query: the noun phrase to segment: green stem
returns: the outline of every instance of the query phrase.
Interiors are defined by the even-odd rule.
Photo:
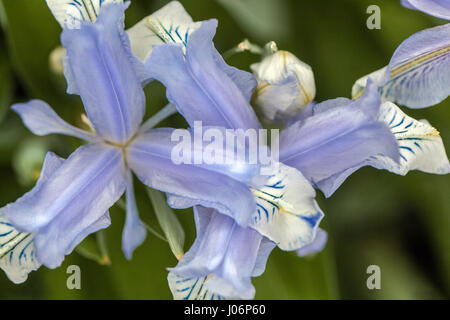
[[[166,242],[168,242],[168,240],[162,235],[157,231],[149,225],[142,221],[142,223],[147,230],[148,231],[155,236],[160,239]],[[126,204],[124,200],[123,199],[119,199],[116,203],[120,208],[126,212]]]
[[[101,255],[101,259],[100,264],[104,265],[108,265],[111,263],[110,260],[108,252],[107,243],[104,230],[101,230],[96,233],[97,246],[98,245]]]

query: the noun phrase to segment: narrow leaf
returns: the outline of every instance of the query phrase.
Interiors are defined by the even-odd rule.
[[[147,188],[147,192],[152,202],[155,212],[156,216],[161,227],[168,241],[170,247],[173,253],[178,260],[184,255],[183,246],[184,248],[185,235],[184,231],[174,212],[172,210],[167,204],[164,195],[159,191],[152,189]]]

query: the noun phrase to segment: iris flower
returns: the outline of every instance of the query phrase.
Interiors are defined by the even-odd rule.
[[[169,274],[169,283],[175,297],[184,299],[237,297],[246,298],[253,296],[254,291],[249,278],[260,273],[272,247],[267,244],[270,240],[283,250],[297,250],[310,245],[315,241],[319,223],[323,216],[314,199],[315,193],[313,186],[319,186],[329,196],[356,167],[364,165],[374,156],[386,157],[396,164],[400,159],[397,141],[385,123],[376,118],[382,102],[373,82],[357,101],[345,101],[345,105],[331,108],[334,101],[320,104],[318,109],[306,111],[305,117],[281,132],[280,137],[280,163],[278,171],[273,173],[264,187],[257,189],[247,186],[248,192],[240,194],[255,203],[250,213],[239,207],[239,215],[248,215],[252,217],[248,226],[237,224],[226,217],[219,217],[220,209],[211,209],[204,205],[196,207],[197,239],[190,250]],[[167,44],[155,47],[146,64],[147,70],[151,77],[163,83],[167,89],[167,97],[191,125],[200,120],[206,125],[235,129],[257,129],[262,128],[249,103],[256,81],[250,74],[227,65],[214,47],[212,41],[217,24],[216,20],[204,21],[200,28],[191,34],[186,48],[176,44]],[[169,196],[169,203],[174,207],[183,208],[192,205],[189,200],[178,197],[174,199]],[[318,248],[323,240],[322,236],[311,249]],[[221,235],[219,240],[211,235]]]
[[[133,190],[132,171],[148,186],[178,196],[188,198],[192,203],[208,205],[230,213],[253,210],[255,203],[242,196],[250,191],[242,186],[241,180],[249,183],[256,169],[253,165],[237,164],[244,174],[237,173],[232,164],[227,166],[203,165],[175,165],[171,159],[171,152],[175,144],[170,137],[175,129],[165,128],[147,130],[147,126],[141,126],[145,109],[145,98],[136,67],[141,62],[131,53],[128,38],[123,29],[124,4],[110,4],[102,9],[95,23],[81,21],[78,29],[64,29],[61,36],[62,42],[67,51],[66,74],[69,92],[76,93],[80,96],[94,132],[87,132],[74,127],[63,120],[43,101],[35,100],[15,105],[11,108],[21,116],[25,125],[36,135],[61,134],[77,137],[90,143],[80,147],[65,160],[57,157],[51,153],[47,155],[39,181],[33,189],[15,202],[0,209],[0,265],[7,273],[11,280],[18,283],[26,280],[28,272],[36,269],[42,264],[50,268],[59,267],[63,259],[88,235],[110,225],[108,210],[126,191],[127,203],[127,215],[123,234],[122,245],[125,255],[130,259],[134,249],[143,242],[146,236],[146,231],[139,218]]]

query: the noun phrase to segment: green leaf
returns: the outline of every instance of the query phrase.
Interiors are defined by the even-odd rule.
[[[184,255],[184,250],[183,250],[185,238],[185,234],[183,229],[175,214],[172,210],[167,204],[164,195],[159,191],[152,189],[147,188],[147,192],[152,202],[156,216],[161,227],[168,241],[170,247],[173,253],[178,260]]]
[[[6,62],[4,55],[0,53],[0,123],[1,123],[8,109],[11,104],[13,91],[13,80],[11,74],[10,69]]]
[[[96,262],[101,265],[110,265],[110,260],[108,254],[102,250],[100,244],[104,239],[104,235],[103,231],[100,231],[94,235],[90,235],[77,246],[75,250],[78,254],[85,258]]]

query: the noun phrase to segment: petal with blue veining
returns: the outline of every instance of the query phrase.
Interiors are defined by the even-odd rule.
[[[323,216],[323,214],[315,200],[315,191],[311,185],[297,169],[279,163],[278,171],[271,176],[264,187],[260,189],[252,189],[256,199],[257,209],[253,217],[252,226],[257,231],[277,244],[280,249],[285,250],[296,250],[309,244],[315,238],[316,230]]]
[[[141,61],[146,61],[150,55],[154,46],[166,43],[177,43],[187,47],[189,35],[201,25],[201,22],[194,22],[190,16],[179,1],[172,1],[142,20],[126,31],[130,39],[132,51]]]
[[[404,41],[396,50],[388,66],[387,73],[387,78],[380,88],[382,97],[384,101],[390,101],[413,108],[422,108],[434,105],[444,100],[450,93],[450,24],[444,25],[421,31],[413,35]]]
[[[437,130],[424,120],[418,121],[403,113],[401,109],[391,102],[385,102],[380,109],[379,119],[387,124],[397,140],[400,153],[400,163],[397,163],[388,158],[378,156],[369,160],[371,165],[381,169],[386,169],[397,174],[405,175],[409,170],[420,170],[428,173],[441,174],[446,174],[450,172],[450,164],[442,140]]]
[[[48,6],[59,23],[64,28],[76,28],[81,21],[95,22],[99,14],[102,7],[103,6],[113,3],[122,3],[124,0],[46,0]]]
[[[249,78],[248,73],[236,72],[231,76],[229,69],[225,69],[223,60],[219,60],[217,51],[213,45],[212,40],[217,23],[214,19],[202,23],[201,27],[190,35],[185,56],[181,46],[174,44],[165,44],[154,48],[153,52],[146,63],[147,69],[151,77],[161,82],[166,86],[168,100],[177,107],[178,111],[184,116],[188,123],[193,126],[194,121],[202,120],[204,126],[219,126],[227,128],[258,129],[260,125],[256,116],[248,101],[250,89],[242,87]],[[253,88],[255,82],[251,81],[248,85]],[[244,80],[237,78],[244,77]]]

